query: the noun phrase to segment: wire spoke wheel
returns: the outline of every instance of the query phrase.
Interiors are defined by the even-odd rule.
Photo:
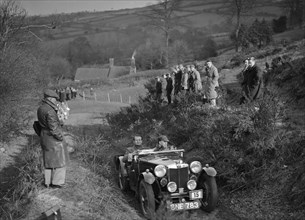
[[[211,212],[214,210],[215,210],[217,204],[218,198],[218,191],[216,181],[214,177],[208,176],[206,174],[206,176],[201,184],[202,187],[204,192],[203,197],[202,201],[201,199],[202,206],[201,206],[204,211]]]
[[[148,219],[152,219],[155,213],[155,209],[156,205],[155,204],[155,198],[153,190],[151,185],[147,183],[143,180],[141,180],[139,188],[139,200],[141,209],[144,216]]]

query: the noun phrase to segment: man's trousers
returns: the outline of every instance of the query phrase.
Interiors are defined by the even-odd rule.
[[[61,168],[53,168],[45,169],[44,173],[45,175],[45,185],[48,186],[51,184],[54,185],[61,185],[65,184],[66,168],[67,167],[63,167]]]

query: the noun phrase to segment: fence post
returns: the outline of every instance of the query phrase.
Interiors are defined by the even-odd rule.
[[[110,97],[108,92],[107,94],[108,98],[108,102],[110,102]]]
[[[122,96],[120,92],[120,99],[121,103],[123,103]]]
[[[85,100],[85,92],[83,90],[83,100]]]
[[[97,101],[97,97],[95,92],[94,95],[95,101]]]
[[[131,104],[131,97],[129,95],[129,104]]]

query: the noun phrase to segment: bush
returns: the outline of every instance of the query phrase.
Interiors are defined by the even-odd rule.
[[[32,98],[40,87],[38,79],[40,72],[39,62],[32,54],[27,51],[12,48],[2,54],[0,65],[0,91],[1,95],[0,100],[0,127],[1,131],[0,138],[3,140],[8,140],[12,135],[17,134],[25,127],[29,116],[28,112],[33,107],[28,105],[28,98]]]
[[[285,16],[281,16],[277,19],[273,19],[272,24],[272,28],[274,33],[281,33],[285,31],[286,31],[287,27],[287,17]]]
[[[235,55],[235,56],[231,58],[230,62],[227,63],[221,68],[226,69],[232,69],[239,66],[244,63],[244,61],[246,58],[244,54],[239,54]]]
[[[179,95],[172,106],[173,107],[163,106],[153,100],[148,98],[140,100],[139,104],[133,105],[124,109],[121,112],[108,115],[108,121],[115,133],[124,135],[124,131],[141,134],[147,142],[148,146],[152,146],[158,134],[166,134],[175,145],[186,150],[187,156],[200,155],[204,158],[206,163],[213,165],[219,173],[220,183],[228,189],[232,189],[259,186],[262,180],[262,175],[267,169],[271,161],[275,159],[274,151],[277,134],[274,129],[277,112],[278,100],[271,94],[258,104],[260,109],[257,113],[252,106],[245,107],[239,110],[229,111],[225,109],[216,111],[207,107],[202,103],[203,98],[201,94]]]
[[[59,57],[52,57],[48,62],[48,66],[50,74],[51,74],[51,78],[57,81],[59,81],[64,78],[69,78],[71,79],[72,77],[71,72],[70,74],[71,68],[70,64],[66,59]]]

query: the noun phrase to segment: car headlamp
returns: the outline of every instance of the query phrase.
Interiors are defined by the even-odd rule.
[[[165,176],[166,172],[166,169],[164,165],[159,165],[155,167],[154,172],[156,176],[160,178]]]
[[[167,186],[168,191],[171,192],[171,193],[176,191],[177,189],[177,184],[174,182],[169,182]]]
[[[201,172],[202,168],[202,164],[198,161],[193,161],[192,163],[191,161],[190,168],[193,173],[197,173]]]
[[[195,180],[189,180],[187,183],[187,188],[190,190],[194,190],[197,186],[197,184]]]

